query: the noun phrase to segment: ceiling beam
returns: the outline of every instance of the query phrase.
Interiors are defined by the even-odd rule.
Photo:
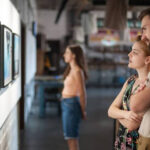
[[[63,11],[68,1],[69,0],[62,0],[61,4],[59,9],[55,20],[55,24],[57,24],[61,15],[61,14]]]

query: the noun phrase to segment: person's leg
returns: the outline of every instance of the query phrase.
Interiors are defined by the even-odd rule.
[[[79,150],[79,144],[78,139],[69,139],[67,140],[68,144],[69,150]]]

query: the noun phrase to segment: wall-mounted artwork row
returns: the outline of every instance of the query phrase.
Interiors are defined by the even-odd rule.
[[[0,51],[0,81],[1,87],[4,87],[8,85],[12,80],[12,33],[11,29],[10,29],[7,27],[3,25],[1,25],[1,30]]]
[[[16,79],[19,73],[19,66],[20,60],[19,62],[20,50],[20,36],[14,33],[12,33],[11,29],[7,27],[4,25],[0,25],[0,87],[2,88],[7,86],[12,80]]]
[[[19,62],[20,50],[20,36],[14,33],[13,32],[13,37],[12,52],[12,56],[13,60],[12,58],[13,63],[12,64],[12,78],[15,79],[16,79],[19,73],[19,66],[20,60]]]

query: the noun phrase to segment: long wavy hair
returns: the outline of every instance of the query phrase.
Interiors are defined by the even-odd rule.
[[[146,42],[141,39],[141,35],[137,36],[135,43],[136,42],[140,44],[140,49],[144,52],[145,56],[150,56],[150,45],[146,43]],[[148,68],[149,70],[150,72],[150,63]]]
[[[84,54],[82,48],[78,45],[71,45],[67,47],[75,56],[75,61],[78,66],[83,70],[85,81],[88,77],[87,72],[87,66]],[[68,65],[64,73],[64,80],[66,78],[69,73],[71,69],[70,65],[68,63]]]

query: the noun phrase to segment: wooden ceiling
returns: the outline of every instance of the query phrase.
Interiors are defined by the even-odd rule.
[[[58,10],[60,7],[62,3],[62,1],[65,1],[63,0],[35,0],[37,1],[37,5],[38,9],[45,9]],[[67,8],[68,9],[77,8],[81,6],[83,4],[87,4],[91,5],[92,3],[88,0],[67,0],[67,6],[66,4]]]
[[[79,6],[83,4],[81,3],[83,3],[87,4],[87,2],[89,7],[90,5],[90,9],[92,6],[92,8],[96,7],[97,8],[99,6],[106,5],[107,0],[68,0],[67,4],[67,8],[69,9],[72,8],[76,8],[81,7]],[[45,9],[58,10],[61,4],[61,2],[64,0],[36,0],[37,2],[38,9]],[[150,7],[150,1],[148,0],[129,0],[129,6],[147,6],[149,5]]]
[[[58,10],[58,12],[56,18],[55,23],[57,23],[61,15],[62,11],[66,9],[69,10],[75,10],[78,15],[81,11],[98,10],[106,9],[105,8],[107,1],[107,0],[36,0],[37,2],[37,8],[39,9],[54,10]],[[150,0],[127,0],[129,8],[132,7],[131,10],[133,7],[131,6],[139,6],[137,7],[146,6],[150,6]],[[109,0],[110,1],[112,0]]]
[[[52,9],[50,10],[58,9],[59,3],[62,1],[60,0],[35,0],[37,1],[37,5],[38,9]]]

